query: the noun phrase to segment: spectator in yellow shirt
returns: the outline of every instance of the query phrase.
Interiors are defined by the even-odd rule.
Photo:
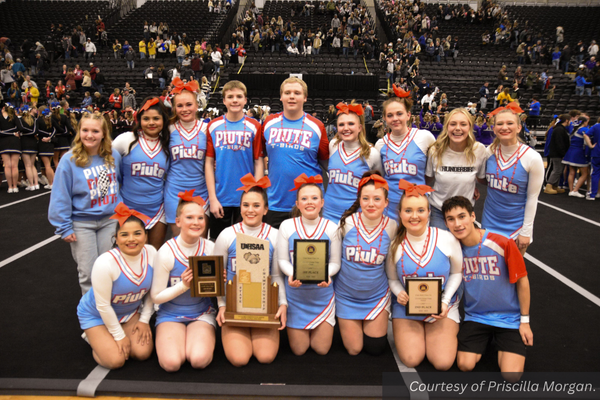
[[[155,40],[151,38],[149,43],[147,44],[148,56],[151,59],[155,59],[156,57],[156,53],[157,49]]]
[[[499,106],[503,106],[509,103],[514,101],[515,100],[511,97],[509,93],[510,89],[509,87],[505,87],[502,92],[498,94],[497,101]]]
[[[139,43],[139,47],[140,59],[145,59],[146,57],[146,43],[145,39],[142,39]]]

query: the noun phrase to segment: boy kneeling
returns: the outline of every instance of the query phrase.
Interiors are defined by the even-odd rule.
[[[524,261],[515,242],[501,235],[478,228],[474,225],[475,215],[471,201],[461,196],[456,196],[444,201],[442,208],[445,222],[451,233],[461,242],[463,253],[464,304],[465,316],[458,335],[458,346],[457,363],[460,370],[471,371],[480,360],[491,337],[495,338],[498,348],[498,362],[504,379],[511,381],[518,381],[524,370],[526,346],[533,346],[533,335],[529,322],[530,288]]]

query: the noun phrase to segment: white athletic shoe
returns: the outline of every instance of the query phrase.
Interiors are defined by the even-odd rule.
[[[10,188],[9,188],[7,192],[7,193],[11,194],[14,193],[14,190]]]
[[[13,193],[18,193],[19,192],[19,188],[18,187],[13,189]]]
[[[47,185],[50,183],[45,175],[40,175],[38,179],[39,183],[43,185]]]
[[[585,197],[586,200],[595,201],[595,198],[590,196],[588,193]]]
[[[25,191],[34,191],[35,189],[35,187],[33,186],[29,186],[25,188]]]
[[[583,198],[586,196],[584,195],[583,195],[577,191],[571,191],[570,193],[569,191],[569,196],[572,197]]]
[[[38,184],[34,186],[34,190],[39,190],[40,189],[40,185]]]
[[[46,185],[45,184],[44,189],[52,190],[52,185],[48,185],[50,184]]]

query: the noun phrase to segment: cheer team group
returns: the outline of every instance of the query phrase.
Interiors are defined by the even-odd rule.
[[[336,322],[348,354],[382,354],[387,348],[387,327],[391,318],[396,349],[406,367],[417,367],[426,357],[437,370],[448,370],[456,362],[460,371],[472,370],[485,352],[491,336],[497,341],[499,369],[504,373],[523,373],[527,347],[534,344],[529,321],[530,291],[523,255],[532,241],[533,224],[544,173],[541,155],[517,139],[520,128],[519,109],[510,105],[493,111],[495,140],[488,148],[475,140],[472,116],[463,107],[451,111],[437,140],[429,131],[408,127],[412,106],[410,94],[397,87],[381,109],[388,132],[373,146],[366,141],[363,106],[355,103],[338,103],[337,135],[329,142],[322,122],[302,110],[309,92],[303,80],[292,77],[283,81],[280,91],[283,112],[268,116],[263,124],[244,115],[247,89],[240,81],[229,81],[222,90],[226,114],[207,123],[198,119],[197,84],[174,79],[170,110],[159,97],[146,98],[137,112],[135,128],[112,141],[106,121],[99,113],[82,113],[71,148],[60,160],[54,178],[48,216],[60,237],[69,243],[78,271],[82,297],[76,312],[97,363],[108,368],[120,368],[129,358],[148,359],[155,348],[161,368],[174,373],[187,361],[195,368],[206,368],[213,359],[218,324],[226,357],[234,366],[245,366],[253,356],[261,363],[271,363],[278,356],[280,331],[286,329],[292,353],[300,356],[310,349],[323,356],[330,351]],[[224,319],[226,298],[191,297],[192,272],[188,260],[189,256],[222,255],[228,281],[236,274],[236,233],[242,233],[269,241],[271,279],[278,284],[278,329],[231,326]],[[294,240],[316,239],[329,241],[329,280],[310,285],[294,279]],[[406,277],[442,278],[442,306],[439,315],[407,316]],[[480,229],[473,207],[478,197],[477,182],[488,186]],[[148,324],[156,311],[155,336]],[[462,299],[465,317],[461,324],[458,306]],[[165,242],[168,226],[174,237]]]

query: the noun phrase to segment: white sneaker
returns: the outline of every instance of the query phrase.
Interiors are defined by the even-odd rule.
[[[25,188],[30,186],[28,180],[27,180],[24,179],[19,182],[18,181],[18,186],[23,187]]]
[[[39,184],[38,184],[34,186],[34,190],[39,190],[40,188]]]
[[[48,185],[50,184],[46,185],[45,184],[44,189],[52,190],[50,189],[52,189],[52,185]]]
[[[14,193],[14,190],[10,188],[9,188],[7,192],[7,193],[11,194]]]
[[[47,185],[50,183],[45,175],[40,175],[38,179],[39,183],[41,183],[43,185]]]
[[[585,196],[585,198],[586,200],[595,201],[595,198],[590,196],[589,194]]]
[[[34,191],[35,189],[35,187],[33,186],[29,186],[25,188],[25,191]]]
[[[19,188],[18,187],[13,189],[13,193],[18,193],[19,192]]]
[[[569,191],[569,196],[572,197],[583,198],[586,196],[584,195],[583,195],[577,191],[571,191],[570,193]]]

